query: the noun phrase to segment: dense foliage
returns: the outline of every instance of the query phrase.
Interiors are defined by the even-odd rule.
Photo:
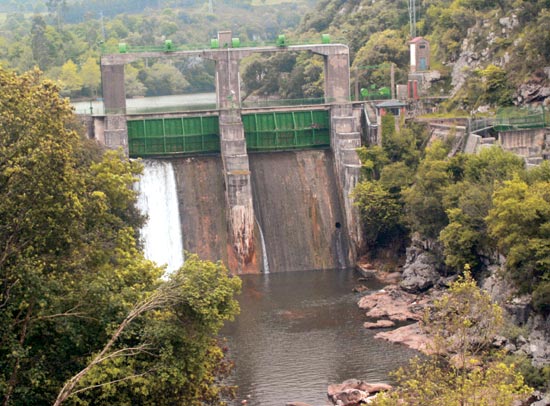
[[[58,0],[15,2],[4,0],[0,5],[0,61],[3,65],[23,72],[38,66],[48,78],[58,82],[63,94],[73,97],[97,97],[100,93],[100,81],[99,60],[102,52],[118,52],[118,43],[124,43],[133,46],[162,47],[166,38],[172,40],[175,46],[191,49],[209,48],[211,38],[215,38],[218,31],[229,29],[243,42],[274,41],[278,34],[297,25],[304,10],[310,7],[307,0],[281,5],[247,0],[233,1],[215,1],[213,11],[209,10],[208,1],[190,0],[185,1],[149,0],[107,2],[103,0],[84,1]],[[160,61],[135,62],[131,67],[132,71],[126,83],[129,96],[152,96],[185,92],[202,92],[214,90],[214,68],[212,63],[197,57],[178,60],[170,64]]]
[[[490,345],[494,336],[502,326],[502,311],[499,306],[492,303],[488,293],[479,289],[470,274],[466,272],[463,278],[459,278],[440,299],[435,302],[433,311],[426,314],[422,329],[433,338],[432,355],[422,359],[413,359],[408,366],[400,369],[395,375],[398,385],[394,391],[378,396],[373,403],[379,406],[401,405],[422,406],[427,405],[464,406],[468,405],[511,406],[516,401],[526,397],[532,390],[524,384],[523,376],[518,372],[513,364],[506,364],[500,355],[491,352]]]
[[[477,155],[458,154],[451,156],[451,143],[433,141],[424,151],[423,146],[426,135],[418,125],[408,128],[402,124],[397,132],[393,119],[384,117],[381,146],[362,147],[359,151],[363,166],[363,179],[354,190],[354,197],[362,218],[366,241],[371,250],[406,237],[408,233],[415,232],[432,241],[438,242],[442,249],[442,259],[448,273],[459,273],[468,265],[476,276],[491,264],[497,263],[499,253],[506,257],[505,274],[514,282],[521,292],[533,293],[533,305],[539,312],[548,314],[550,310],[549,290],[550,248],[550,164],[546,162],[534,169],[526,170],[522,159],[497,147],[484,149]]]
[[[549,41],[550,14],[548,1],[501,0],[494,2],[471,0],[425,0],[416,2],[416,35],[424,37],[430,41],[431,55],[431,67],[441,72],[441,79],[431,86],[432,95],[449,94],[453,96],[448,104],[449,108],[473,109],[481,105],[502,105],[511,103],[515,88],[528,81],[548,84],[548,77],[541,69],[550,64]],[[368,0],[323,0],[318,3],[316,10],[305,15],[298,29],[305,35],[310,35],[314,32],[329,32],[335,37],[343,37],[350,46],[353,66],[357,71],[359,86],[364,88],[390,86],[389,63],[396,64],[396,83],[405,83],[408,70],[408,42],[412,36],[409,20],[409,2],[405,0],[374,1]]]
[[[34,71],[20,76],[0,68],[0,397],[4,405],[51,404],[55,401],[76,404],[171,404],[192,405],[219,399],[224,393],[217,379],[227,371],[223,353],[213,338],[224,320],[233,317],[239,307],[233,297],[240,287],[239,278],[230,278],[222,265],[203,262],[192,256],[184,267],[164,281],[159,278],[163,270],[144,258],[137,245],[137,231],[144,220],[135,207],[136,195],[132,186],[141,170],[139,162],[127,160],[116,151],[104,152],[79,138],[68,101],[59,97],[57,88]]]

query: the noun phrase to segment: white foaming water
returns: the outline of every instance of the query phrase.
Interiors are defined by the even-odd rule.
[[[260,223],[259,223],[256,218],[256,223],[257,223],[260,235],[262,252],[263,269],[264,273],[269,274],[269,266],[267,254],[267,250],[266,246],[263,232]]]
[[[148,219],[141,231],[141,237],[143,242],[145,257],[161,265],[166,264],[168,274],[182,266],[184,261],[181,229],[174,171],[171,163],[167,161],[153,160],[143,160],[144,172],[136,186],[139,193],[138,206],[143,215],[147,215]]]

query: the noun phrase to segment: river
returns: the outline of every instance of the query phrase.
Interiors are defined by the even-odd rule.
[[[328,384],[341,382],[347,379],[355,378],[373,382],[389,382],[388,373],[405,363],[415,352],[405,347],[372,338],[377,331],[363,329],[364,315],[356,304],[361,295],[351,292],[358,283],[358,274],[352,270],[321,271],[287,272],[242,276],[243,290],[239,298],[241,313],[235,321],[225,326],[221,334],[228,339],[230,357],[237,363],[230,382],[239,386],[235,405],[240,405],[243,398],[248,401],[247,405],[280,406],[291,401],[302,401],[314,406],[329,405],[326,394]],[[382,288],[368,281],[367,285],[372,289]]]

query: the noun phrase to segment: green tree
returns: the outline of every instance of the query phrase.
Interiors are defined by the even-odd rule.
[[[72,128],[76,128],[69,103],[60,97],[55,84],[41,79],[37,71],[20,75],[0,69],[0,219],[0,310],[0,396],[3,405],[53,404],[56,399],[74,404],[173,404],[192,405],[217,399],[224,395],[218,380],[227,370],[227,363],[214,337],[222,322],[235,314],[238,306],[232,297],[241,284],[237,278],[230,278],[223,266],[190,258],[190,262],[166,282],[159,280],[162,270],[146,259],[138,248],[137,233],[144,220],[136,208],[136,193],[132,188],[141,170],[140,162],[127,160],[120,151],[103,152],[95,143],[82,140]],[[135,311],[151,300],[155,305],[143,312]]]
[[[513,88],[508,80],[506,72],[503,68],[491,64],[484,69],[479,71],[482,81],[483,87],[482,85],[483,94],[482,92],[481,102],[488,103],[497,106],[504,106],[512,104]]]
[[[82,79],[82,83],[85,88],[89,90],[92,97],[96,97],[101,81],[101,74],[99,65],[95,57],[91,56],[86,59],[81,68],[80,75]]]
[[[147,89],[147,95],[152,96],[175,94],[181,93],[189,84],[180,71],[175,66],[160,62],[158,62],[146,70],[146,76],[144,83]]]
[[[400,223],[401,206],[389,192],[384,189],[378,182],[368,181],[363,181],[357,185],[352,194],[354,204],[358,207],[365,232],[366,242],[371,246],[380,241],[392,236],[396,232],[396,228]]]
[[[487,219],[490,235],[496,239],[498,247],[506,257],[506,271],[525,293],[547,288],[541,282],[550,280],[550,181],[535,179],[532,183],[528,183],[517,176],[505,182],[495,191],[493,199],[493,207],[489,212]],[[540,301],[539,307],[543,305]]]
[[[407,220],[412,230],[420,232],[423,236],[435,239],[439,236],[440,231],[447,225],[448,219],[443,204],[443,197],[445,189],[449,184],[451,180],[451,175],[449,171],[449,163],[446,159],[447,151],[441,142],[435,141],[426,151],[426,156],[419,166],[415,178],[414,184],[409,188],[403,191]]]
[[[374,146],[366,147],[364,146],[357,149],[357,153],[361,161],[362,167],[362,176],[368,180],[378,180],[385,165],[390,162],[383,148],[379,146],[375,145]]]
[[[67,6],[66,0],[47,0],[46,3],[49,14],[55,18],[56,25],[58,29],[61,29],[63,25],[63,14]]]
[[[230,395],[232,389],[216,383],[220,372],[229,373],[223,354],[215,338],[224,322],[232,319],[239,309],[238,303],[233,297],[240,291],[241,279],[231,276],[222,264],[199,260],[196,255],[190,255],[183,266],[146,298],[134,306],[114,331],[108,342],[90,361],[85,368],[68,380],[60,392],[54,405],[60,405],[72,396],[80,397],[79,404],[96,404],[98,398],[105,404],[132,404],[189,405],[218,404],[222,397]],[[120,356],[127,358],[123,363],[119,361]]]
[[[82,88],[83,84],[83,80],[78,71],[78,67],[71,59],[62,66],[59,78],[61,85],[62,91],[70,95],[79,92]]]
[[[515,174],[523,172],[523,161],[514,154],[504,151],[498,147],[482,150],[478,155],[463,155],[453,158],[450,163],[456,176],[456,182],[448,186],[444,192],[443,203],[450,223],[441,231],[440,238],[443,244],[446,264],[452,269],[459,272],[467,263],[475,273],[481,269],[484,257],[489,258],[494,250],[494,244],[487,231],[487,225],[485,218],[492,206],[492,195],[495,187],[505,180],[510,178]]]
[[[382,117],[382,146],[387,155],[392,162],[402,161],[408,166],[415,169],[420,159],[420,152],[417,138],[414,132],[411,128],[401,125],[399,131],[395,128],[395,116],[388,114]]]
[[[127,97],[143,96],[147,93],[147,89],[138,76],[139,70],[131,65],[125,65],[125,88]]]
[[[33,57],[34,60],[43,71],[49,68],[51,63],[51,59],[48,51],[48,47],[46,35],[46,24],[42,16],[38,15],[33,17],[32,21],[31,36],[31,45]]]
[[[406,38],[404,38],[402,31],[396,30],[384,30],[373,34],[369,37],[367,42],[359,49],[353,61],[352,68],[357,70],[361,87],[366,87],[373,84],[377,87],[390,86],[390,63],[396,64],[396,74],[398,78],[406,76],[405,72],[401,72],[400,67],[407,66],[409,54]]]

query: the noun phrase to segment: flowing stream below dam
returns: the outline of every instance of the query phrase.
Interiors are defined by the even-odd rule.
[[[338,200],[334,198],[335,181],[331,172],[330,157],[325,150],[264,156],[256,155],[251,159],[254,192],[260,197],[256,203],[259,247],[265,264],[262,274],[242,275],[243,289],[239,299],[241,312],[234,322],[227,323],[220,335],[227,340],[230,357],[236,364],[228,383],[239,386],[234,406],[246,399],[249,406],[279,406],[291,401],[300,401],[314,406],[329,405],[326,393],[327,385],[353,378],[376,382],[389,382],[388,373],[405,363],[415,352],[405,347],[374,339],[375,331],[363,329],[364,313],[356,306],[360,295],[352,292],[360,276],[349,266],[347,258],[347,240],[336,224],[343,222]],[[139,207],[150,220],[141,233],[146,256],[161,265],[167,263],[167,273],[183,264],[183,251],[196,252],[204,259],[228,261],[229,256],[221,159],[217,156],[161,160],[144,160],[145,171],[136,187],[140,194]],[[382,287],[371,281],[366,281],[371,292]],[[326,269],[310,271],[318,266]]]
[[[406,347],[373,338],[377,331],[363,329],[365,315],[356,305],[360,295],[353,292],[353,287],[357,286],[360,275],[352,269],[290,272],[243,276],[243,289],[239,298],[241,313],[234,322],[228,323],[221,332],[228,341],[229,357],[235,361],[235,370],[229,382],[238,386],[237,397],[233,405],[241,405],[242,400],[247,400],[247,406],[281,406],[292,401],[304,402],[313,406],[330,405],[326,395],[328,385],[353,378],[374,382],[388,382],[390,372],[405,364],[416,352]],[[381,286],[368,281],[369,289],[378,290]]]

